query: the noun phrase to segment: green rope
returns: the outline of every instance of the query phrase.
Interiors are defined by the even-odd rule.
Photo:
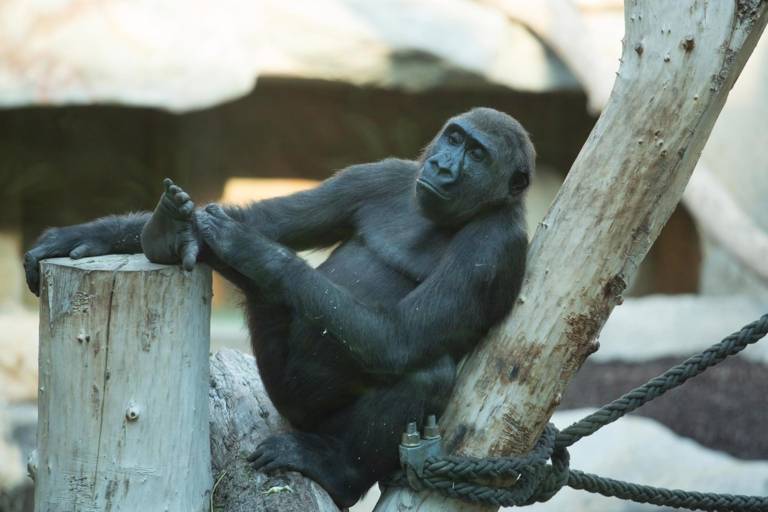
[[[569,456],[566,449],[555,449],[555,441],[558,431],[552,424],[548,424],[533,449],[525,455],[517,457],[483,458],[448,456],[427,458],[420,476],[416,477],[420,487],[435,490],[447,496],[477,503],[485,503],[500,506],[525,505],[534,502],[533,496],[552,496],[567,482]],[[400,472],[387,481],[381,483],[386,486],[408,486],[409,482],[404,472]]]
[[[548,500],[564,486],[627,500],[677,508],[712,511],[753,512],[768,510],[768,497],[748,496],[697,492],[659,488],[620,481],[570,469],[567,447],[690,379],[763,338],[768,332],[768,313],[723,340],[610,403],[560,432],[550,423],[531,452],[523,456],[481,459],[455,456],[429,457],[418,475],[411,475],[420,488],[432,489],[454,498],[500,506],[520,506]],[[403,486],[409,483],[402,472],[383,484]]]
[[[709,493],[660,488],[621,481],[608,478],[571,469],[567,485],[572,488],[637,502],[669,507],[693,510],[716,511],[764,512],[768,509],[768,498],[764,497]]]
[[[768,313],[758,320],[747,325],[737,332],[730,335],[718,343],[658,376],[641,386],[633,390],[565,429],[558,435],[557,446],[564,447],[570,446],[580,439],[592,434],[600,428],[633,411],[649,401],[682,384],[730,356],[737,354],[749,345],[758,341],[768,333]]]

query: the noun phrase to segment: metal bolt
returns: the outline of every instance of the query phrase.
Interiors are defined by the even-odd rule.
[[[426,440],[435,439],[440,437],[439,431],[435,415],[429,415],[427,418],[426,424],[424,428],[423,437]]]
[[[421,442],[420,436],[415,422],[408,422],[406,432],[402,433],[401,444],[404,446],[412,447],[419,446]]]

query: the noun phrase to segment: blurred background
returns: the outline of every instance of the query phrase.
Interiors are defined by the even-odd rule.
[[[162,177],[173,177],[200,204],[211,201],[241,203],[309,188],[347,165],[395,156],[414,159],[447,118],[475,106],[489,106],[514,115],[530,132],[538,152],[537,173],[528,200],[530,235],[544,215],[607,100],[621,53],[624,3],[620,0],[323,0],[300,2],[273,0],[5,0],[0,3],[0,512],[31,511],[31,483],[25,476],[26,455],[34,444],[37,388],[37,299],[25,290],[21,254],[46,227],[74,224],[111,213],[152,209],[160,194]],[[601,335],[601,347],[573,382],[554,421],[561,426],[662,371],[682,357],[709,345],[768,311],[768,42],[764,36],[732,91],[682,201],[647,256],[622,305],[615,310]],[[768,494],[768,343],[754,347],[580,444],[572,452],[573,467],[648,484],[733,493]],[[250,351],[235,290],[216,279],[212,345]],[[534,510],[625,511],[658,509],[567,490]],[[376,490],[356,510],[370,510]],[[306,254],[315,263],[324,255]]]

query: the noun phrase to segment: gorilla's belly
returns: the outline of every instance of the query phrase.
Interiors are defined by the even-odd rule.
[[[311,417],[349,404],[378,383],[360,364],[344,346],[329,339],[333,334],[307,318],[293,314],[286,331],[287,343],[284,362],[274,376],[280,382],[279,389],[266,383],[278,408],[290,403],[293,409],[280,411],[297,424],[302,425]],[[356,241],[348,241],[333,252],[326,262],[317,268],[337,285],[349,290],[357,300],[372,307],[391,307],[411,291],[418,284],[387,265],[363,244]]]
[[[403,273],[389,265],[359,239],[353,239],[347,241],[336,249],[323,264],[318,267],[320,271],[336,284],[347,289],[361,302],[373,306],[393,306],[415,288],[419,284]]]

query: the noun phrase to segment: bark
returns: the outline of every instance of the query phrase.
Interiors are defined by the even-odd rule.
[[[209,494],[212,487],[207,406],[210,305],[210,271],[202,266],[187,274],[179,268],[150,264],[142,255],[93,257],[75,261],[65,258],[46,260],[41,264],[42,290],[40,303],[39,410],[37,459],[31,458],[35,480],[35,510],[39,512],[169,510],[201,512],[209,509]]]
[[[251,471],[246,462],[246,458],[268,435],[289,429],[288,424],[281,418],[269,399],[258,374],[254,358],[228,348],[217,353],[211,358],[210,415],[211,445],[213,471],[218,484],[215,489],[214,500],[217,512],[228,512],[279,511],[286,512],[339,512],[327,494],[319,485],[297,473],[287,473],[269,476]]]
[[[529,450],[559,402],[568,381],[595,347],[598,333],[656,236],[677,204],[729,92],[768,21],[768,3],[754,0],[659,0],[653,2],[634,0],[625,3],[625,37],[621,66],[608,103],[532,242],[524,285],[514,310],[466,362],[442,422],[447,450],[457,454],[478,456],[519,454]],[[376,508],[380,511],[463,511],[492,509],[403,489],[386,492]]]

